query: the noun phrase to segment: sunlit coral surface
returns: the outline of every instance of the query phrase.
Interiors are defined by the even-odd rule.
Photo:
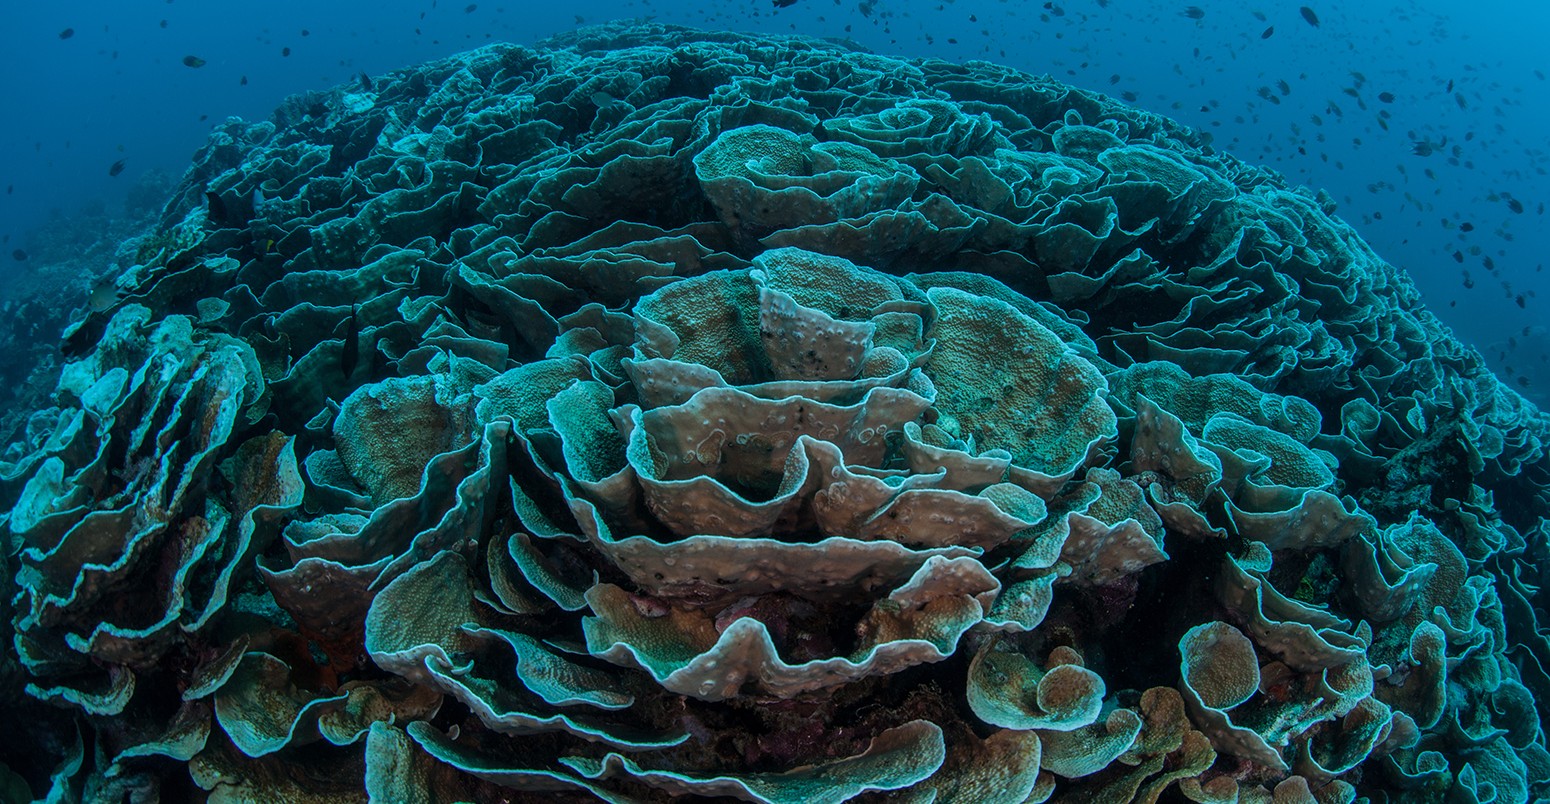
[[[533,48],[499,45],[289,101],[269,122],[221,125],[167,206],[156,250],[122,276],[118,301],[72,326],[56,395],[0,464],[15,576],[9,791],[97,801],[156,794],[251,802],[662,801],[677,797],[773,802],[1524,801],[1550,793],[1541,703],[1550,695],[1546,616],[1549,421],[1484,370],[1320,196],[1212,149],[1187,128],[1094,94],[984,63],[894,60],[815,40],[717,34],[652,26],[591,28]]]

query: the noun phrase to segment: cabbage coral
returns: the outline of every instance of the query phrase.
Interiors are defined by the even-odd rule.
[[[57,800],[206,795],[213,801],[664,801],[675,798],[783,802],[1521,801],[1550,793],[1550,761],[1539,713],[1550,686],[1545,630],[1550,421],[1495,379],[1419,303],[1412,285],[1333,214],[1331,201],[1212,149],[1187,128],[1098,95],[991,65],[889,59],[831,43],[648,26],[589,28],[531,48],[500,44],[284,104],[268,122],[221,125],[165,209],[157,251],[123,277],[120,300],[72,325],[56,393],[0,464],[15,555],[11,714],[34,718],[5,784]]]

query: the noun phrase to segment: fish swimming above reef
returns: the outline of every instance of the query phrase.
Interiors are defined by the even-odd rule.
[[[110,274],[95,281],[88,297],[88,305],[92,311],[101,312],[109,310],[118,299],[118,291],[116,283],[116,277]]]
[[[205,193],[206,199],[206,224],[219,229],[228,219],[227,206],[222,198],[216,193],[208,191]]]
[[[17,261],[25,261],[29,258],[27,252],[19,248],[13,250],[11,253],[12,258]]]
[[[120,159],[111,164],[107,174],[111,177],[116,177],[122,173],[125,167],[126,159]]]
[[[183,64],[188,67],[197,69],[203,67],[208,62],[204,59],[194,55],[186,55],[182,60]]]

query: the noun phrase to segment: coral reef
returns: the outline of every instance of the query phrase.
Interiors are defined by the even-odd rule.
[[[1101,96],[984,63],[891,60],[832,42],[710,33],[648,24],[584,29],[532,48],[500,44],[287,103],[266,123],[226,122],[199,154],[111,301],[72,324],[55,392],[0,462],[15,585],[6,710],[31,724],[6,747],[7,783],[59,801],[161,796],[230,801],[664,801],[678,797],[765,802],[1523,801],[1550,794],[1550,755],[1539,714],[1550,691],[1548,418],[1500,383],[1419,304],[1412,286],[1334,215],[1330,200],[1210,148],[1189,129]]]

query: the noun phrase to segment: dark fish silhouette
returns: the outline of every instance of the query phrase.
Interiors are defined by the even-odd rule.
[[[1269,26],[1261,33],[1260,38],[1263,39],[1268,39],[1273,35],[1275,30],[1274,26]]]
[[[373,91],[373,84],[371,78],[366,72],[362,71],[359,75],[359,79],[363,88],[368,91]]]
[[[206,60],[197,56],[192,55],[188,55],[182,58],[182,63],[189,68],[199,68],[205,66]]]
[[[1524,211],[1524,206],[1521,201],[1514,198],[1509,198],[1505,200],[1511,211],[1517,214],[1522,214]]]
[[[1396,99],[1392,92],[1381,92],[1378,96],[1379,100],[1384,103],[1391,103]]]
[[[784,8],[794,5],[797,0],[773,0],[773,6],[776,8]]]
[[[115,177],[121,174],[125,166],[126,159],[119,159],[110,166],[108,173],[110,177]]]
[[[222,198],[216,193],[207,191],[205,195],[207,204],[206,211],[206,222],[217,227],[227,220],[227,207]]]
[[[25,261],[28,259],[28,255],[24,250],[17,248],[10,253],[14,260],[19,261]]]
[[[1205,15],[1205,11],[1201,8],[1197,6],[1190,6],[1180,13],[1180,15],[1195,20],[1201,20]]]
[[[464,13],[472,13],[477,10],[478,7],[477,4],[469,4],[464,8]]]
[[[282,47],[282,57],[286,57],[290,56],[292,51],[290,47]]]
[[[1320,23],[1316,13],[1310,8],[1306,6],[1301,6],[1299,12],[1303,19],[1310,25],[1314,27],[1319,27]]]
[[[342,347],[340,364],[343,377],[347,379],[352,376],[357,366],[359,355],[359,327],[357,317],[358,303],[352,305],[348,326]]]
[[[243,75],[240,80],[239,84],[242,86],[248,85],[248,77],[245,75]]]
[[[74,29],[68,27],[59,32],[58,37],[59,39],[64,40],[69,39],[74,36]]]

